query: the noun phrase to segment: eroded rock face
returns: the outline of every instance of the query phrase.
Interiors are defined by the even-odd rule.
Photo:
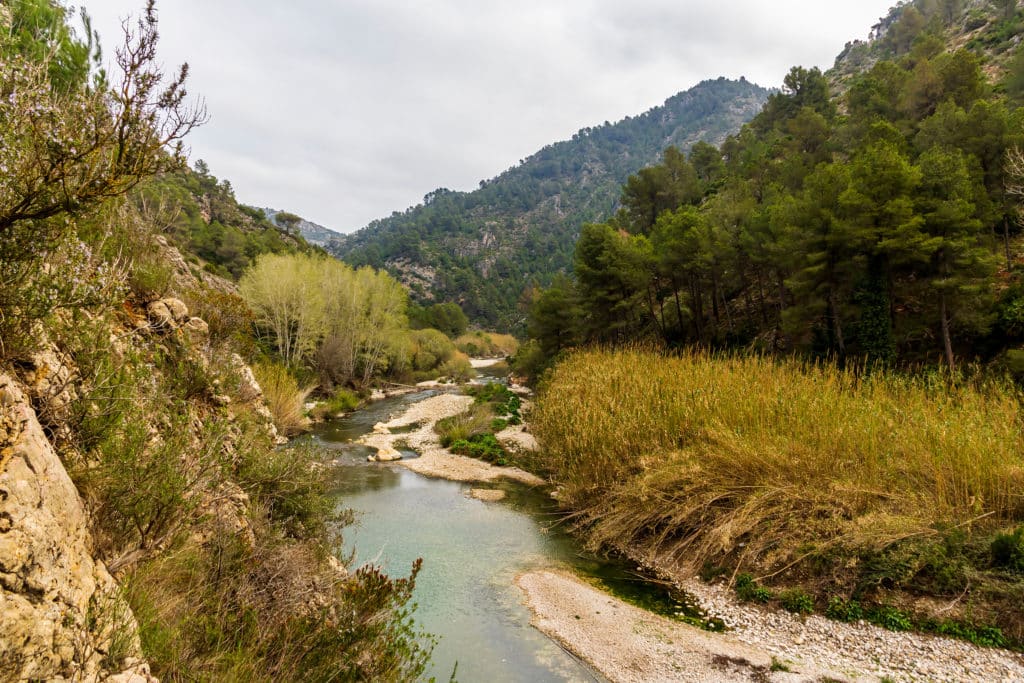
[[[136,677],[123,680],[151,681],[147,666],[141,661],[136,622],[129,609],[117,596],[117,586],[103,564],[93,559],[84,507],[77,490],[46,437],[26,396],[12,378],[0,373],[0,680],[96,680],[111,672]],[[105,670],[113,665],[118,671]]]

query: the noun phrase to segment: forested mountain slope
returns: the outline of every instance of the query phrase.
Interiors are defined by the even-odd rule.
[[[622,184],[630,174],[658,160],[669,145],[687,150],[700,141],[717,144],[755,115],[767,99],[768,91],[750,82],[721,79],[701,83],[641,115],[579,131],[572,139],[550,145],[471,192],[456,192],[442,188],[428,194],[422,204],[372,223],[362,230],[328,245],[329,251],[351,264],[385,267],[398,276],[421,301],[453,301],[460,304],[473,321],[509,330],[522,321],[516,303],[532,283],[548,284],[554,274],[569,269],[574,244],[583,223],[608,219],[614,212]]]
[[[675,154],[629,178],[622,190],[623,211],[609,222],[585,226],[575,249],[574,282],[566,280],[534,299],[529,329],[549,358],[568,346],[593,342],[614,343],[654,337],[672,346],[740,347],[841,359],[848,357],[909,365],[934,363],[940,356],[950,369],[960,360],[1001,360],[1018,372],[1023,369],[1021,312],[1024,308],[1019,201],[1024,183],[1024,111],[1019,80],[1024,14],[1014,2],[982,4],[922,0],[900,6],[876,28],[871,42],[848,48],[831,74],[795,67],[761,112],[718,150],[682,158]]]
[[[965,49],[982,58],[984,71],[991,81],[999,81],[1008,76],[1005,89],[1013,96],[1020,96],[1024,91],[1024,62],[1020,48],[1024,19],[1018,11],[1018,0],[914,0],[899,3],[873,27],[867,41],[859,40],[848,42],[828,74],[835,91],[844,92],[852,77],[871,68],[880,61],[897,59],[940,46],[944,49]]]

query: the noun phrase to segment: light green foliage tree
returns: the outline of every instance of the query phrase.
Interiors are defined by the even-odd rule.
[[[240,293],[254,312],[260,330],[270,334],[270,339],[287,364],[294,366],[314,352],[325,333],[325,300],[321,278],[321,260],[313,257],[266,254],[259,258],[253,268],[245,274],[239,284]]]
[[[405,294],[400,284],[388,275],[366,267],[357,270],[341,262],[322,256],[304,254],[288,255],[267,254],[258,258],[253,268],[246,272],[239,284],[240,292],[255,314],[258,327],[290,366],[295,367],[307,362],[316,367],[325,388],[358,380],[365,384],[371,379],[385,357],[390,340],[405,328]]]

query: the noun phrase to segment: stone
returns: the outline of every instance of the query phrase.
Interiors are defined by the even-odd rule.
[[[238,393],[239,397],[242,401],[254,401],[262,398],[263,394],[262,389],[256,379],[252,370],[238,354],[232,354],[231,359],[231,363],[238,375],[239,383]]]
[[[0,587],[0,680],[58,680],[69,675],[75,680],[98,680],[107,677],[103,669],[103,655],[108,649],[112,635],[127,636],[131,653],[141,654],[136,622],[121,598],[115,582],[102,563],[91,556],[92,541],[83,504],[74,485],[49,441],[26,395],[11,377],[0,374],[0,391],[6,398],[0,413],[0,501]]]
[[[169,297],[160,300],[167,308],[176,323],[186,323],[189,319],[189,312],[185,303],[176,298]]]
[[[187,322],[181,327],[187,334],[195,339],[201,340],[209,336],[209,325],[203,319],[196,317],[192,317],[187,320]]]
[[[392,462],[402,459],[402,454],[390,446],[384,446],[374,455],[369,456],[369,461],[382,462]]]
[[[164,302],[162,300],[152,302],[146,306],[147,316],[152,326],[159,328],[170,329],[176,329],[177,325],[173,314]]]
[[[377,422],[373,427],[373,434],[390,434],[391,432],[389,428],[382,422]]]

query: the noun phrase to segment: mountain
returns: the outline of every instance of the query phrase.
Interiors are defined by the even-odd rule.
[[[325,246],[331,241],[343,238],[343,234],[334,230],[305,219],[299,218],[297,225],[299,233],[308,243],[320,246]],[[288,212],[270,208],[262,208],[261,210],[269,221],[284,228],[283,223],[278,221],[278,216],[290,217],[295,215]]]
[[[418,301],[453,301],[459,303],[475,323],[511,330],[523,321],[516,305],[525,290],[535,284],[547,285],[555,274],[570,268],[574,245],[582,224],[609,219],[616,209],[621,185],[629,175],[658,160],[669,145],[686,150],[699,141],[718,144],[761,110],[770,91],[744,80],[707,80],[638,116],[581,130],[570,139],[550,145],[469,193],[440,188],[424,196],[424,203],[376,221],[356,233],[328,242],[327,250],[351,264],[384,267],[403,280]]]

